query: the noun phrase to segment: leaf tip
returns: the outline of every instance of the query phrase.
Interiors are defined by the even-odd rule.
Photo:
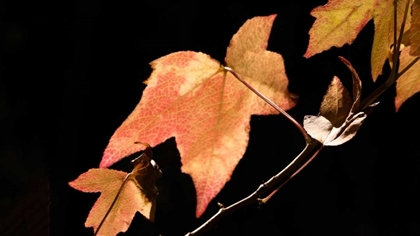
[[[394,102],[395,108],[395,112],[398,112],[402,105],[402,104],[401,100],[396,97]]]
[[[80,182],[81,177],[83,177],[84,176],[86,172],[81,174],[77,177],[77,178],[73,180],[68,182],[68,185],[74,189],[81,191],[78,187],[78,183]]]
[[[308,48],[304,55],[302,56],[307,59],[313,56],[314,54],[315,53],[311,52],[309,48]]]
[[[272,14],[267,17],[273,18],[273,21],[277,16],[277,14]]]
[[[101,161],[99,165],[100,168],[106,168],[110,166],[111,165],[105,155],[104,156]]]
[[[75,186],[75,181],[77,180],[72,180],[74,181],[69,181],[68,184],[69,186],[75,189],[76,189]]]

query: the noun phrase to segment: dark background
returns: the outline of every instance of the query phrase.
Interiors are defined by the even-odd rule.
[[[373,21],[367,25],[351,46],[331,50],[308,59],[303,58],[309,39],[308,32],[314,20],[309,10],[327,1],[257,1],[237,3],[205,1],[157,1],[109,2],[96,0],[67,2],[9,1],[0,9],[2,18],[0,97],[0,176],[1,189],[0,216],[0,235],[92,235],[92,228],[84,228],[84,222],[99,194],[82,193],[69,187],[68,183],[90,168],[97,167],[110,137],[138,103],[145,85],[141,83],[149,77],[151,70],[148,63],[169,53],[184,50],[201,51],[220,61],[224,59],[225,51],[232,36],[246,20],[256,16],[278,14],[273,27],[268,49],[283,54],[290,83],[290,90],[300,96],[299,104],[288,112],[301,123],[304,115],[317,114],[322,98],[333,75],[337,75],[349,89],[351,82],[350,73],[337,57],[341,54],[351,62],[363,80],[363,97],[377,87],[370,78],[370,51],[373,33]],[[325,148],[313,162],[260,209],[253,205],[240,210],[221,221],[210,235],[420,235],[419,188],[420,128],[416,111],[420,102],[420,96],[416,95],[405,103],[398,113],[394,112],[393,98],[396,92],[394,86],[381,97],[381,104],[368,118],[355,138],[342,146]],[[157,183],[160,191],[155,224],[149,223],[138,213],[126,235],[182,235],[194,229],[217,211],[217,202],[228,205],[246,196],[284,167],[302,150],[304,143],[298,131],[282,116],[252,116],[249,148],[228,182],[200,219],[195,219],[195,191],[190,177],[180,172],[181,165],[174,138],[155,148],[154,157],[164,173]],[[129,171],[129,158],[112,167]],[[384,81],[386,75],[377,81]]]

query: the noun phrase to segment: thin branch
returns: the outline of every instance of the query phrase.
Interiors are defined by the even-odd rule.
[[[311,138],[300,124],[299,122],[298,122],[286,112],[276,104],[258,91],[249,84],[238,75],[232,68],[228,67],[224,67],[224,70],[228,71],[237,79],[242,83],[249,89],[274,108],[278,111],[284,116],[291,122],[295,125],[303,136],[307,144],[311,142]]]
[[[260,202],[265,204],[267,202],[276,194],[279,190],[295,176],[312,161],[316,156],[322,149],[324,146],[322,145],[317,151],[313,153],[313,155],[309,157],[309,158],[304,164],[300,166],[300,168],[295,171],[291,176],[281,183],[281,185],[279,186],[274,190],[266,197],[260,200]]]
[[[222,204],[219,204],[220,208],[218,212],[212,217],[199,227],[193,231],[186,234],[186,236],[196,236],[201,234],[208,230],[219,221],[226,216],[239,209],[245,206],[256,203],[263,204],[276,192],[305,167],[319,152],[323,147],[322,143],[318,142],[319,141],[313,139],[297,157],[287,166],[280,172],[274,176],[269,180],[259,186],[258,189],[248,196],[237,202],[225,208]],[[268,197],[261,199],[262,196],[269,192]]]

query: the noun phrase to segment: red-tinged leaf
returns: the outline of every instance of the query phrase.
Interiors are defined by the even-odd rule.
[[[410,31],[411,32],[410,37],[410,44],[411,48],[410,51],[410,55],[415,56],[420,56],[420,1],[418,0],[414,0],[412,6],[411,28]]]
[[[248,141],[250,128],[249,123],[251,114],[267,115],[279,113],[250,91],[230,74],[226,74],[218,62],[203,53],[191,52],[176,52],[158,59],[151,63],[154,70],[149,78],[141,100],[134,110],[113,135],[104,153],[100,166],[105,167],[109,166],[126,156],[141,150],[141,146],[135,145],[135,141],[146,142],[153,146],[160,144],[170,137],[176,137],[177,147],[181,155],[182,171],[191,175],[193,179],[197,194],[197,204],[196,215],[200,216],[204,211],[209,203],[229,179],[235,167],[244,154]],[[282,57],[278,54],[266,51],[268,38],[275,15],[265,17],[256,17],[247,21],[233,38],[230,44],[225,61],[250,84],[278,104],[285,110],[289,109],[295,105],[292,94],[287,91],[287,80]]]
[[[384,63],[387,58],[389,48],[393,43],[394,28],[393,23],[393,0],[329,0],[327,4],[314,9],[310,12],[316,19],[309,33],[310,35],[309,45],[304,57],[308,58],[316,54],[329,49],[334,46],[340,47],[346,44],[351,44],[362,29],[372,18],[374,19],[375,29],[371,60],[372,76],[374,82],[381,73]],[[397,19],[398,23],[397,34],[401,27],[405,6],[408,0],[398,0],[397,15]],[[405,28],[405,31],[410,28],[410,15],[408,15]]]
[[[339,127],[343,124],[347,117],[349,113],[352,106],[352,100],[346,88],[342,84],[338,77],[334,76],[334,77],[328,89],[326,94],[323,99],[320,109],[320,115],[328,119],[334,127]]]
[[[316,19],[312,27],[309,32],[310,36],[309,45],[304,57],[308,58],[316,54],[329,49],[334,46],[336,47],[340,47],[347,43],[347,44],[351,44],[362,29],[372,17],[372,12],[378,0],[329,0],[326,5],[317,7],[311,11],[311,15],[315,17]]]
[[[388,58],[388,53],[390,46],[394,44],[394,0],[381,0],[378,5],[374,12],[374,20],[375,30],[374,39],[372,47],[371,62],[371,71],[373,80],[376,81],[377,77],[382,74],[382,70],[384,65],[385,60]],[[404,12],[407,1],[412,1],[410,0],[398,0],[397,3],[397,39],[399,34],[404,15]],[[410,14],[408,14],[404,31],[407,31],[410,27]]]
[[[127,176],[127,173],[119,171],[102,168],[97,169],[91,169],[81,175],[75,180],[69,183],[71,187],[84,192],[101,192],[100,196],[92,208],[85,222],[85,227],[93,227],[95,233],[107,213],[109,209],[111,209],[105,220],[101,226],[97,235],[104,235],[109,236],[116,235],[120,232],[125,232],[128,228],[136,212],[139,212],[150,219],[151,210],[153,204],[138,187],[138,185],[133,178],[128,178],[123,185],[124,180]],[[111,206],[116,196],[117,198],[113,206]]]
[[[403,103],[408,99],[415,94],[420,91],[420,62],[416,62],[413,66],[408,69],[402,76],[398,78],[396,85],[396,92],[395,103],[396,111],[398,111]],[[405,69],[416,57],[410,55],[410,50],[411,46],[410,46],[403,49],[400,54],[400,59],[399,72]]]

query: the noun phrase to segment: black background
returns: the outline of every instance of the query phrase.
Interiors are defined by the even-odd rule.
[[[22,204],[21,196],[32,195],[41,183],[49,183],[49,192],[45,191],[43,196],[50,201],[50,217],[41,217],[50,223],[50,235],[92,235],[92,229],[83,226],[91,207],[99,195],[83,193],[69,187],[68,183],[90,168],[97,167],[110,137],[137,104],[145,87],[142,83],[151,73],[150,62],[169,53],[184,50],[201,51],[222,62],[231,37],[247,19],[277,13],[268,48],[283,55],[290,82],[290,90],[300,96],[298,105],[288,112],[301,123],[304,115],[316,115],[323,96],[333,75],[337,75],[349,89],[351,82],[350,73],[337,57],[342,55],[352,63],[362,79],[364,97],[387,77],[380,77],[376,85],[370,77],[370,48],[372,44],[373,22],[368,23],[352,45],[333,49],[308,59],[303,58],[309,39],[308,32],[314,20],[309,11],[327,1],[254,1],[237,3],[206,1],[157,1],[109,2],[97,1],[74,1],[38,2],[8,1],[2,9],[2,46],[0,92],[0,173],[2,188],[1,217],[18,217],[16,204]],[[310,165],[273,197],[267,205],[259,209],[254,205],[242,209],[221,221],[210,235],[420,235],[418,187],[420,144],[417,110],[420,103],[420,96],[416,95],[405,103],[397,114],[394,110],[395,87],[393,87],[381,97],[381,104],[367,119],[355,138],[342,146],[325,148]],[[126,235],[182,235],[194,229],[218,210],[217,202],[228,205],[248,195],[262,182],[279,171],[302,150],[304,143],[298,131],[282,116],[252,116],[250,141],[245,155],[233,173],[232,178],[213,201],[200,219],[195,219],[195,191],[190,177],[179,170],[181,165],[174,137],[154,149],[155,159],[163,171],[163,177],[156,183],[160,190],[155,224],[149,223],[138,213]],[[112,167],[129,171],[129,158]],[[10,231],[6,235],[21,235],[18,230]],[[36,234],[29,229],[24,235]],[[384,66],[385,72],[389,74],[389,66]],[[28,221],[38,217],[35,213]]]

